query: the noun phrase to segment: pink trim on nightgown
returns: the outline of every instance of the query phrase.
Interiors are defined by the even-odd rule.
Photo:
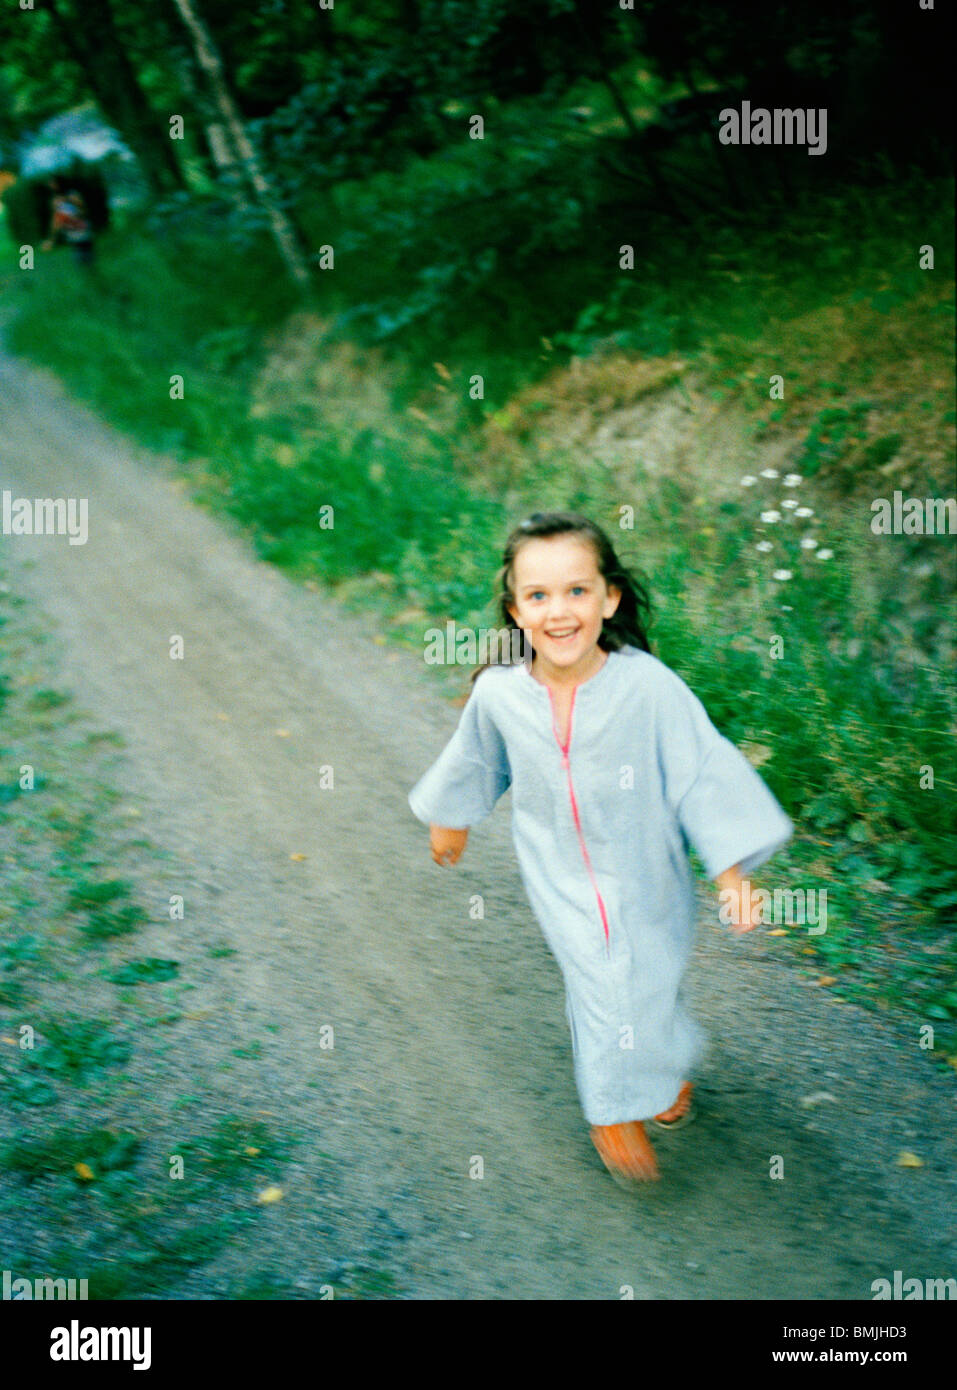
[[[577,687],[573,688],[569,714],[568,738],[563,746],[557,726],[554,697],[551,687],[547,687],[551,706],[553,731],[562,755],[562,764],[566,771],[572,813],[585,865],[595,892],[605,935],[606,947],[610,947],[609,927],[605,906],[599,890],[584,838],[570,770],[569,750],[571,741],[574,706]]]

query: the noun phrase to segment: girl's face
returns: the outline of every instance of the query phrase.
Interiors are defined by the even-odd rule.
[[[512,588],[516,599],[508,609],[518,627],[528,632],[542,674],[583,680],[594,674],[601,662],[597,645],[604,620],[614,614],[622,597],[619,588],[607,586],[598,569],[595,547],[575,534],[567,534],[546,538],[536,538],[523,543],[516,554],[512,571]]]

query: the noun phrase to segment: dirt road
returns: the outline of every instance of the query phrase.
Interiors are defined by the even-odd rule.
[[[438,695],[422,661],[374,643],[374,628],[255,560],[247,543],[196,507],[176,474],[71,402],[45,373],[0,357],[0,485],[17,495],[89,498],[89,541],[71,547],[65,537],[0,538],[13,580],[55,623],[65,684],[102,725],[125,736],[124,785],[165,856],[142,865],[142,894],[198,987],[192,1008],[207,1017],[181,1023],[181,1072],[156,1079],[172,1099],[241,1035],[271,1040],[261,1058],[221,1081],[224,1110],[247,1102],[306,1133],[284,1177],[286,1197],[257,1238],[281,1247],[291,1280],[314,1294],[331,1258],[377,1249],[406,1297],[618,1299],[625,1284],[640,1298],[871,1298],[871,1281],[887,1276],[945,1277],[956,1273],[954,1078],[937,1070],[920,1054],[916,1032],[836,1001],[763,932],[735,941],[717,923],[715,900],[704,900],[691,998],[712,1036],[712,1051],[698,1079],[703,1115],[693,1127],[658,1142],[663,1181],[636,1196],[616,1189],[593,1153],[575,1096],[560,977],[526,905],[508,837],[507,802],[475,833],[458,870],[435,868],[405,793],[442,746],[459,713]],[[235,1271],[236,1251],[191,1277],[182,1296],[211,1297]],[[173,892],[186,898],[186,920],[170,924],[165,906]],[[211,962],[203,942],[226,940],[239,954]],[[919,1152],[924,1168],[897,1167],[900,1150]],[[484,896],[485,920],[469,918],[471,895]],[[320,1026],[333,1025],[335,1048],[319,1048]],[[183,637],[185,660],[170,660],[172,636]],[[783,1179],[770,1177],[772,1156],[783,1158]],[[253,1266],[263,1251],[247,1247],[239,1254]],[[469,1176],[474,1156],[482,1157],[484,1177]]]

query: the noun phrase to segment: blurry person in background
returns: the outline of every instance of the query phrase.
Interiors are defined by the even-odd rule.
[[[92,265],[94,254],[93,230],[83,196],[76,188],[67,186],[61,177],[53,177],[48,184],[51,196],[49,234],[41,249],[49,250],[59,243],[72,246],[77,263],[86,266]]]

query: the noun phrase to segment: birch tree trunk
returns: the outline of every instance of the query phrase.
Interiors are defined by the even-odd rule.
[[[300,244],[291,223],[281,208],[245,128],[240,112],[229,88],[222,62],[211,36],[195,5],[193,0],[172,0],[192,38],[198,64],[208,78],[213,97],[239,157],[243,171],[259,203],[266,214],[271,231],[282,258],[291,276],[303,288],[310,284],[310,275]]]

